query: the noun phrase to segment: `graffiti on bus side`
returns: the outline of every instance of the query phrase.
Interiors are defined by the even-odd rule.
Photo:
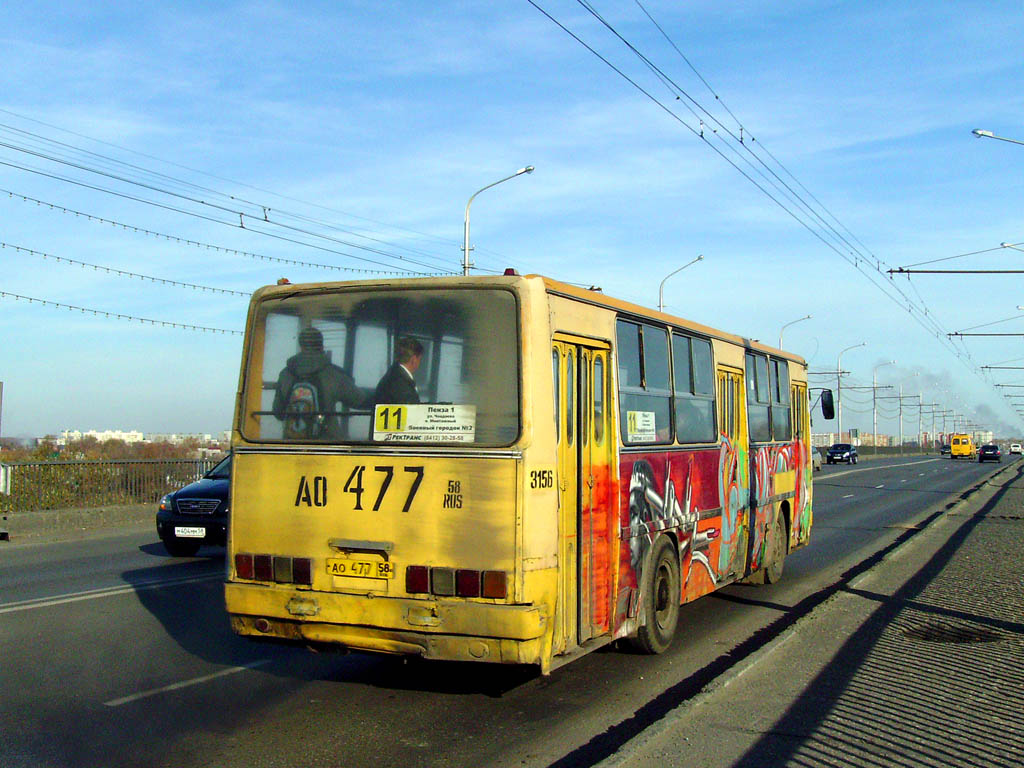
[[[744,576],[748,568],[761,568],[768,522],[776,506],[770,500],[782,491],[793,490],[794,540],[805,542],[810,523],[810,471],[803,442],[760,446],[749,452],[722,434],[718,448],[673,453],[663,452],[624,456],[620,469],[623,517],[622,524],[627,536],[622,552],[620,589],[637,589],[642,581],[642,569],[653,542],[662,531],[674,532],[680,553],[683,600],[687,602],[711,591],[720,583]],[[779,476],[793,472],[782,487],[776,481]],[[756,502],[752,516],[750,502]]]
[[[655,453],[629,457],[622,465],[623,476],[628,471],[628,482],[623,482],[623,491],[626,495],[624,508],[628,510],[628,545],[623,548],[624,585],[637,589],[642,577],[642,568],[652,544],[660,532],[670,530],[675,532],[680,554],[682,589],[689,599],[713,590],[719,579],[719,547],[721,539],[720,519],[716,514],[701,516],[701,511],[713,510],[719,507],[719,450],[706,450],[677,454]]]

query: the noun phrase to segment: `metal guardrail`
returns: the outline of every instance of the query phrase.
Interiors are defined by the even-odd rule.
[[[14,512],[75,508],[87,508],[118,504],[156,503],[163,495],[197,480],[214,466],[219,459],[203,458],[197,459],[85,460],[14,462],[0,465],[0,510]]]

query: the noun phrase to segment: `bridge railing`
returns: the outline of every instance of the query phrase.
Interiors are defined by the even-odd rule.
[[[162,496],[200,478],[213,467],[218,459],[198,458],[192,459],[82,460],[13,462],[0,465],[0,509],[11,512],[94,507],[118,504],[156,503]]]

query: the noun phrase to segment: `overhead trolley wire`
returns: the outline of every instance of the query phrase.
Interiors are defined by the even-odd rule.
[[[977,375],[981,375],[974,365],[946,337],[943,329],[932,316],[926,306],[918,306],[890,277],[887,281],[881,270],[882,262],[872,254],[866,255],[860,254],[844,236],[827,223],[823,225],[829,236],[850,247],[853,252],[849,255],[790,208],[740,167],[709,141],[703,132],[693,127],[572,31],[532,0],[526,0],[557,26],[692,133],[704,141],[710,148],[815,237],[851,265],[888,298],[905,311],[925,330],[931,334],[967,368]],[[584,0],[576,0],[608,28],[650,68],[654,67],[647,58],[613,29]],[[682,93],[718,124],[722,124],[702,107],[697,101],[680,89]],[[863,268],[869,265],[877,278]],[[740,139],[723,125],[724,130],[735,138]],[[814,211],[813,215],[820,223],[821,217]],[[793,195],[793,189],[782,182]],[[810,207],[805,201],[801,201],[804,207]],[[664,84],[666,77],[658,77]]]
[[[189,246],[258,260],[319,269],[380,275],[396,275],[411,274],[407,271],[389,270],[375,270],[311,262],[256,253],[207,243],[160,232],[87,213],[54,203],[45,201],[0,188],[0,194],[6,194],[11,198],[17,198],[23,201],[35,203],[40,206],[45,206],[62,213],[79,217],[98,223],[107,224],[129,231]]]
[[[240,229],[258,233],[279,240],[331,253],[384,267],[393,270],[394,265],[296,239],[263,230],[255,226],[253,221],[247,227],[243,218],[237,224],[197,212],[102,187],[37,169],[0,160],[0,165],[11,167],[85,188],[156,207],[162,209],[183,214],[236,229]],[[424,275],[429,273],[410,272],[413,274]]]
[[[64,309],[114,319],[138,322],[147,325],[166,327],[174,329],[187,330],[229,335],[243,335],[242,331],[209,327],[147,318],[115,312],[67,304],[8,292],[0,290],[0,297],[13,299],[17,301],[24,300],[31,304],[35,303],[60,309]]]
[[[113,267],[89,263],[36,250],[0,241],[0,249],[9,248],[19,253],[23,253],[55,261],[59,263],[65,263],[117,275],[121,277],[136,278],[145,281],[177,287],[186,288],[208,292],[247,297],[251,297],[251,292],[246,292],[189,283],[137,273]]]
[[[238,217],[242,229],[249,229],[264,234],[270,234],[263,230],[256,229],[251,226],[252,221],[262,222],[301,234],[322,239],[342,245],[430,269],[438,269],[437,265],[427,263],[372,247],[348,241],[269,219],[269,208],[262,207],[262,216],[212,202],[179,192],[173,191],[107,171],[86,166],[80,163],[39,152],[0,141],[0,147],[14,150],[46,160],[141,188]],[[111,190],[82,183],[81,185],[110,194],[117,194]],[[53,174],[43,174],[66,182],[77,183],[70,179]],[[2,163],[11,167],[32,170],[12,163]],[[352,258],[361,258],[354,255],[337,252]],[[250,227],[245,227],[246,216],[250,222]],[[181,210],[169,206],[168,210]],[[453,269],[443,271],[455,273]]]
[[[320,204],[307,201],[241,182],[125,147],[111,142],[105,141],[5,109],[0,108],[1,113],[124,152],[225,182],[334,214],[338,214],[453,246],[458,246],[462,243],[450,239],[366,217]],[[131,164],[45,137],[40,137],[45,141],[64,146],[129,167],[137,168],[148,174],[160,176],[197,189],[204,190],[234,200],[241,201],[258,208],[271,208],[265,204],[248,201],[241,197],[220,192],[155,171]],[[444,258],[441,254],[434,254],[398,244],[392,245],[416,253]],[[285,211],[274,206],[274,210],[296,218],[304,218],[297,214]],[[22,129],[11,129],[31,136],[40,136]],[[312,219],[317,223],[327,226],[332,226],[323,220]],[[355,236],[364,237],[368,236],[353,232]]]

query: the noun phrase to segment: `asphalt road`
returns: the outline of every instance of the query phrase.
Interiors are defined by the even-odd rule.
[[[998,467],[919,456],[823,467],[815,481],[815,522],[810,546],[789,556],[782,583],[768,587],[735,585],[683,608],[681,629],[670,651],[653,658],[609,647],[542,677],[531,669],[415,662],[361,655],[319,655],[290,647],[252,643],[231,634],[222,606],[223,551],[212,548],[191,559],[170,559],[150,529],[67,542],[0,545],[0,766],[346,766],[580,766],[596,762],[817,605],[830,587],[947,500]]]

